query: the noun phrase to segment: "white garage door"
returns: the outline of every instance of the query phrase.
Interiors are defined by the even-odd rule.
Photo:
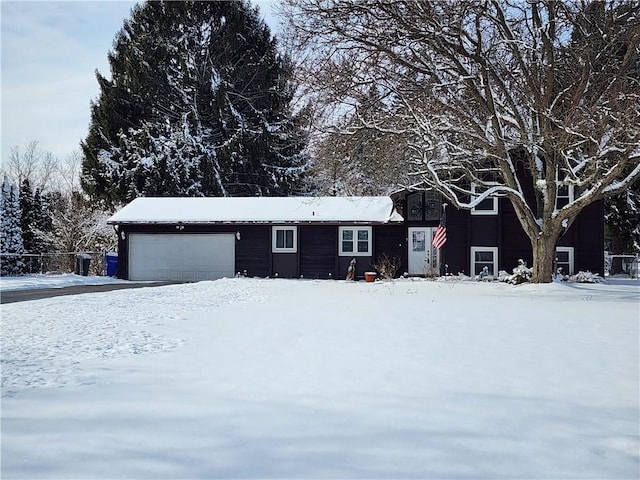
[[[130,234],[129,239],[129,280],[151,280],[190,281],[211,280],[226,277],[233,277],[235,270],[235,234]]]

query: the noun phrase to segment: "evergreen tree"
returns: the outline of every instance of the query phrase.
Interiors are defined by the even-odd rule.
[[[30,253],[34,253],[38,252],[37,244],[36,237],[37,239],[36,223],[35,219],[36,215],[33,192],[30,185],[29,179],[25,178],[22,182],[19,193],[19,201],[21,214],[20,219],[20,224],[22,232],[23,246],[26,252]]]
[[[158,1],[137,5],[117,36],[110,57],[111,81],[97,73],[101,94],[92,106],[89,133],[83,144],[83,188],[93,198],[103,199],[110,203],[124,202],[143,195],[214,196],[259,195],[279,196],[296,193],[300,189],[307,158],[301,153],[306,141],[300,118],[292,114],[290,105],[293,93],[291,63],[279,55],[268,28],[248,2],[180,2]]]
[[[640,183],[637,184],[619,195],[608,199],[605,205],[606,211],[605,215],[606,223],[606,238],[607,248],[610,254],[636,254],[640,253]]]
[[[31,184],[28,178],[24,178],[19,191],[20,217],[20,224],[22,235],[24,252],[33,254],[46,253],[48,250],[48,246],[45,240],[46,233],[51,230],[51,222],[50,213],[39,189],[32,191]],[[35,268],[35,262],[26,262],[30,264],[30,269]]]
[[[39,243],[40,251],[42,252],[46,252],[50,250],[52,246],[46,240],[44,237],[52,230],[52,211],[48,199],[50,195],[43,195],[40,189],[36,188],[33,198],[34,209],[35,213],[34,218],[36,230],[40,233]]]
[[[24,263],[20,255],[24,253],[22,234],[22,230],[20,226],[20,220],[21,216],[18,189],[5,178],[2,185],[2,189],[0,201],[0,241],[1,265],[0,270],[2,275],[14,275],[22,273],[24,267]]]

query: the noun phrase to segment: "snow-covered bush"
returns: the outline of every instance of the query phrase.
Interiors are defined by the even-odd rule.
[[[504,271],[500,271],[498,276],[498,280],[504,282],[509,283],[514,285],[518,285],[524,283],[530,282],[532,277],[532,269],[528,267],[527,268],[527,264],[524,260],[520,259],[518,261],[518,266],[513,269],[513,273],[510,275]]]
[[[580,270],[577,274],[565,277],[563,280],[574,283],[600,283],[604,281],[604,280],[599,274],[595,273],[595,274],[589,271],[584,272]]]
[[[458,273],[457,275],[449,274],[443,276],[437,277],[437,281],[451,282],[455,282],[470,281],[473,279],[467,275],[463,273]]]

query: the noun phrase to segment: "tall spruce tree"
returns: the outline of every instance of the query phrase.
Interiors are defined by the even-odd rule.
[[[47,252],[48,246],[45,240],[46,235],[51,229],[51,218],[45,201],[42,196],[39,187],[34,191],[28,178],[25,178],[22,182],[19,193],[20,217],[20,224],[22,232],[23,246],[26,253],[43,253]]]
[[[26,252],[33,253],[38,252],[37,243],[36,211],[33,192],[30,183],[29,179],[25,178],[22,182],[20,187],[19,196],[20,212],[21,210],[20,224],[22,231],[23,246]]]
[[[128,201],[138,196],[233,196],[246,195],[285,196],[299,192],[308,157],[301,153],[306,141],[301,117],[292,114],[291,103],[293,92],[291,63],[278,53],[275,40],[255,9],[246,2],[180,2],[158,1],[136,6],[115,39],[113,51],[108,54],[111,71],[111,80],[96,72],[101,94],[91,106],[91,121],[88,136],[82,144],[83,156],[82,187],[91,197],[113,203]]]

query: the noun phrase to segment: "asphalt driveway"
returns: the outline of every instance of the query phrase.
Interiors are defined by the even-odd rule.
[[[115,290],[135,288],[152,287],[179,283],[181,282],[157,282],[135,283],[122,283],[95,285],[79,285],[56,288],[28,289],[24,290],[12,290],[0,292],[0,302],[1,304],[50,298],[58,296],[100,292],[105,292]]]

